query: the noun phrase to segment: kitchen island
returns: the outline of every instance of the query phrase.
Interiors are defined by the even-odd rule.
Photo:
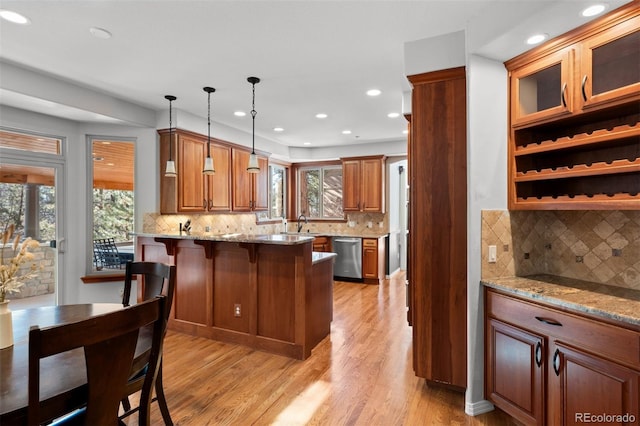
[[[333,311],[333,253],[312,253],[313,237],[282,234],[255,235],[239,234],[209,235],[163,234],[136,234],[136,260],[162,262],[176,266],[177,280],[168,329],[221,341],[245,345],[254,348],[303,360],[310,356],[313,348],[329,334]],[[143,294],[144,283],[140,280],[138,284],[138,295]]]

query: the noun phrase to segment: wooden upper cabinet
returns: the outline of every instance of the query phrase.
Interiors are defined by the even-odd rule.
[[[376,156],[372,157],[342,158],[343,174],[343,210],[346,212],[373,212],[384,213],[385,207],[384,203],[385,197],[384,176],[385,156]]]
[[[574,115],[640,100],[640,22],[637,4],[632,3],[598,20],[555,39],[539,47],[510,60],[505,63],[510,74],[511,126],[526,126],[538,123],[547,123],[567,115]]]
[[[178,192],[178,211],[183,212],[201,212],[206,211],[207,206],[207,202],[205,194],[205,176],[202,171],[206,154],[206,144],[201,140],[189,136],[185,136],[178,134],[178,153],[176,166],[177,168]]]
[[[260,172],[255,175],[246,171],[249,159],[250,152],[243,150],[234,148],[232,151],[232,161],[233,165],[232,169],[233,199],[232,211],[259,211],[268,209],[268,159],[262,156],[258,156],[258,161]]]
[[[572,112],[573,62],[573,49],[567,49],[548,56],[541,60],[526,65],[511,72],[511,79],[510,88],[512,95],[511,108],[513,125],[519,125],[560,116],[566,115]]]
[[[640,206],[640,10],[639,2],[632,2],[612,12],[505,63],[509,72],[510,108],[511,125],[508,150],[508,197],[510,210],[541,210],[545,209],[568,210],[638,210]]]
[[[231,210],[231,148],[229,147],[216,144],[212,144],[210,154],[214,162],[215,174],[211,175],[207,177],[208,207],[206,208],[210,211],[225,211],[227,212]]]
[[[580,44],[580,89],[578,98],[582,109],[587,110],[593,107],[618,103],[640,97],[640,16],[636,16],[588,39]]]
[[[202,173],[205,158],[207,154],[207,137],[198,134],[182,130],[173,130],[173,142],[170,147],[168,129],[160,132],[160,158],[161,206],[160,210],[161,214],[184,213],[222,212],[231,210],[231,147],[212,141],[210,154],[214,162],[215,174],[207,176]],[[168,159],[171,146],[172,158],[176,163],[177,176],[172,178],[164,176],[166,162]]]

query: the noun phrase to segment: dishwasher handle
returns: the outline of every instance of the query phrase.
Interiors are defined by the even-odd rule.
[[[361,240],[357,238],[352,238],[350,239],[336,239],[332,240],[335,242],[342,243],[357,243]]]

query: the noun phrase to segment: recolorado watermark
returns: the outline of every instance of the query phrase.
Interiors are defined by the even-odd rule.
[[[575,413],[575,423],[597,423],[601,424],[606,423],[635,423],[636,419],[635,415],[630,413],[622,414],[597,414],[585,412],[581,413]]]

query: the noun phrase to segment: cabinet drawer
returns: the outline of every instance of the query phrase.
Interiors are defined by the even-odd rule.
[[[557,341],[569,343],[584,350],[609,358],[614,359],[636,369],[640,368],[640,333],[620,327],[560,311],[531,302],[500,294],[488,290],[486,304],[488,316],[519,327],[546,335]]]
[[[362,242],[363,247],[373,247],[373,248],[377,247],[377,240],[375,239],[363,239]]]

